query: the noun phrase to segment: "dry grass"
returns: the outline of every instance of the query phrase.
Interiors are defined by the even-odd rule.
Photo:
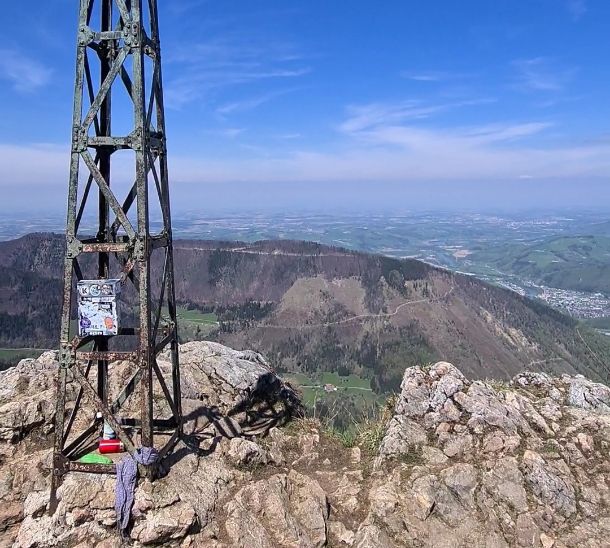
[[[398,456],[398,459],[403,463],[410,466],[422,465],[425,461],[423,455],[422,448],[418,446],[409,448],[407,452],[403,453]]]
[[[324,433],[340,442],[345,447],[349,448],[357,446],[369,453],[376,454],[386,433],[387,425],[393,415],[397,397],[396,395],[390,395],[384,405],[377,408],[375,414],[371,417],[364,417],[359,420],[352,417],[353,424],[348,428],[344,430],[338,430],[332,426],[332,416],[328,419],[319,423]]]

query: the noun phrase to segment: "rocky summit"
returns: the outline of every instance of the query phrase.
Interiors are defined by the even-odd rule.
[[[522,373],[507,383],[468,380],[458,369],[446,362],[406,369],[399,394],[377,419],[358,426],[353,436],[333,432],[315,420],[299,418],[301,409],[298,395],[271,370],[262,356],[253,352],[239,352],[216,343],[194,342],[180,346],[186,432],[159,480],[138,482],[127,539],[119,536],[114,508],[114,477],[69,473],[60,487],[58,508],[51,517],[48,510],[57,355],[49,351],[36,360],[28,359],[0,375],[0,545],[23,547],[68,546],[108,548],[123,545],[144,546],[273,548],[278,547],[536,547],[549,548],[610,546],[610,388],[578,376],[552,377],[542,373]],[[208,410],[231,418],[241,426],[228,437]],[[160,360],[161,369],[167,372],[168,364]]]

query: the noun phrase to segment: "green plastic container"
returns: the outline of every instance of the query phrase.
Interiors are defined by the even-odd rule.
[[[93,452],[88,454],[87,454],[80,458],[78,462],[89,464],[113,464],[113,461],[109,458],[103,455]]]

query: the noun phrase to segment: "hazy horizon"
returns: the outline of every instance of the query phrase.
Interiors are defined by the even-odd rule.
[[[275,183],[232,183],[191,185],[185,193],[173,188],[171,203],[174,214],[197,211],[204,215],[211,215],[252,212],[271,213],[291,212],[310,213],[354,213],[404,211],[414,212],[439,211],[491,214],[496,213],[514,214],[531,212],[606,211],[610,214],[610,186],[604,179],[586,184],[561,184],[554,181],[525,181],[487,185],[479,183],[464,184],[430,182],[420,185],[402,185],[398,183],[378,183],[370,186],[363,183],[336,183],[332,185],[321,183],[293,183],[286,185]],[[64,188],[39,185],[21,185],[17,188],[3,188],[4,196],[0,203],[0,214],[46,212],[55,215],[65,213],[67,197],[67,182]]]
[[[381,7],[365,0],[331,3],[318,0],[256,3],[176,0],[159,3],[171,189],[175,212],[196,205],[203,211],[252,210],[382,210],[404,204],[406,209],[466,209],[599,208],[601,202],[610,202],[610,80],[605,53],[610,4],[602,0],[471,1],[458,3],[446,0],[416,4],[390,0]],[[9,3],[4,12],[7,35],[0,52],[0,211],[64,210],[68,176],[75,55],[77,2],[50,0],[32,11],[27,4]],[[112,184],[121,199],[129,188],[135,167],[125,151],[114,156]],[[120,92],[113,95],[113,131],[130,128],[131,110]]]

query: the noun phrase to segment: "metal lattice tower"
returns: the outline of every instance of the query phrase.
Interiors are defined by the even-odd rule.
[[[80,0],[66,239],[65,267],[53,467],[52,500],[64,474],[71,471],[114,473],[114,464],[83,464],[76,460],[94,447],[104,424],[109,425],[131,455],[140,446],[158,448],[160,461],[140,471],[152,478],[157,464],[170,453],[181,434],[182,423],[172,242],[157,5],[157,0]],[[119,304],[126,309],[125,326],[120,326],[116,336],[78,335],[74,327],[76,318],[76,283],[87,276],[98,280],[119,279],[123,289]],[[120,168],[131,166],[134,178],[123,189],[111,179],[111,169],[118,154],[126,154],[132,158]],[[157,356],[168,346],[172,369],[165,379],[157,361]],[[159,211],[162,221],[159,233],[151,234],[150,210]],[[67,408],[67,393],[73,386],[78,388],[76,401]],[[127,107],[120,111],[113,100],[121,94]],[[114,377],[127,379],[123,387],[110,386]],[[120,375],[108,375],[117,359],[121,368]],[[121,416],[136,402],[135,418]],[[113,123],[127,126],[127,130],[118,134],[113,131]],[[171,417],[157,417],[162,408]]]

